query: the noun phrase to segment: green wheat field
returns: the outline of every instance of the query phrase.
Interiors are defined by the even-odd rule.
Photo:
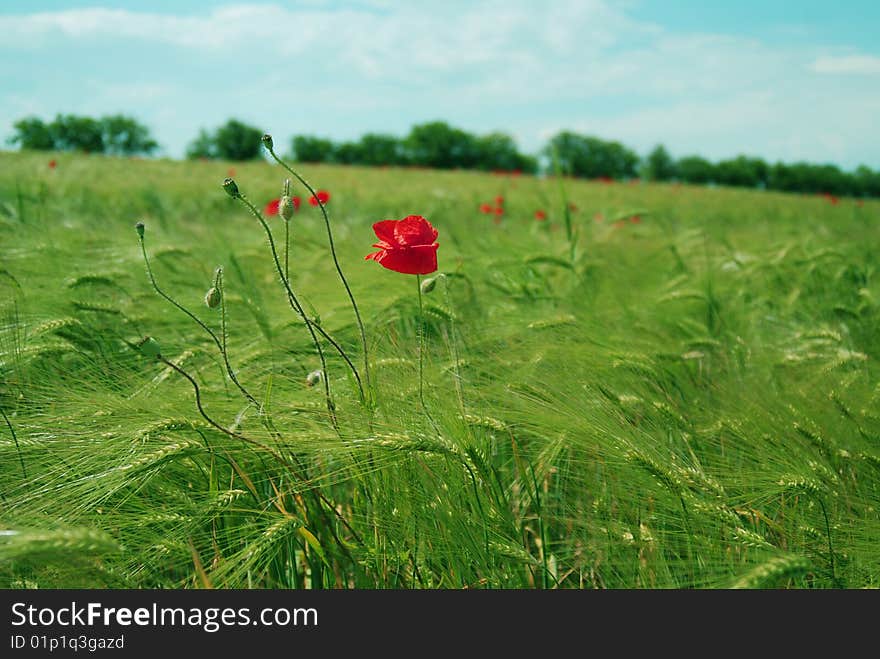
[[[286,172],[276,164],[160,161],[57,154],[57,168],[48,168],[49,153],[0,153],[0,586],[6,588],[866,588],[880,585],[880,203],[733,189],[417,170],[296,165],[311,186],[331,192],[328,208],[338,257],[364,321],[371,385],[363,402],[350,368],[336,350],[321,338],[335,410],[329,415],[323,385],[307,378],[321,366],[306,326],[289,306],[260,222],[221,187],[232,167],[240,191],[259,209],[281,193]],[[364,376],[364,357],[358,325],[331,258],[320,210],[305,202],[290,222],[289,279],[308,316],[332,337]],[[418,280],[364,260],[375,240],[372,223],[416,214],[426,217],[439,232],[439,270],[419,312]],[[225,344],[231,368],[256,405],[231,381],[213,336],[157,293],[149,280],[135,226],[145,223],[145,248],[158,287],[201,320]],[[209,309],[204,300],[218,266],[223,268],[223,306]],[[170,367],[137,346],[145,336],[154,337]],[[503,196],[501,223],[478,208]],[[279,246],[285,241],[282,218],[266,218]],[[291,194],[309,195],[294,179]],[[422,336],[423,386],[418,375]]]

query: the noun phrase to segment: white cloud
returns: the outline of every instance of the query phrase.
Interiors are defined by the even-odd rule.
[[[850,74],[873,75],[880,75],[880,57],[876,57],[867,55],[847,55],[845,56],[822,56],[817,58],[812,64],[811,68],[814,72],[822,74]]]

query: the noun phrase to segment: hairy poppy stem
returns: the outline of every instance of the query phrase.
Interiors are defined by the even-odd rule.
[[[330,388],[325,356],[322,348],[315,332],[316,328],[334,347],[353,370],[362,397],[363,389],[359,375],[342,348],[318,325],[312,322],[308,317],[293,291],[280,263],[274,239],[268,225],[257,208],[243,195],[239,193],[236,198],[246,205],[251,212],[258,220],[266,233],[275,266],[287,294],[289,303],[293,309],[302,319],[310,334],[317,351],[324,375],[323,379],[328,410],[333,425],[338,429]]]
[[[191,312],[163,291],[158,285],[153,274],[145,248],[145,242],[142,224],[138,224],[138,230],[139,242],[149,278],[153,287],[160,296],[184,313],[197,324],[211,337],[222,356],[227,374],[245,398],[259,409],[261,407],[259,403],[239,381],[229,361],[226,348],[225,323],[225,312],[223,312],[222,328],[223,338],[222,343],[213,330]],[[221,292],[221,304],[223,301],[222,290]]]
[[[302,306],[294,294],[290,285],[289,278],[285,277],[281,267],[271,230],[258,210],[242,194],[237,197],[243,202],[260,222],[267,234],[276,269],[288,295],[289,302],[294,310],[300,315],[311,331],[315,329],[333,346],[350,368],[356,381],[361,401],[365,400],[365,393],[359,373],[343,348],[318,323],[314,322],[307,317]],[[320,347],[316,342],[319,353],[322,354]],[[325,364],[322,359],[322,366]]]
[[[348,295],[355,315],[361,338],[364,361],[364,377],[370,400],[366,401],[372,404],[374,395],[371,383],[366,335],[362,319],[352,292],[342,270],[337,257],[329,218],[324,204],[319,201],[319,205],[327,232],[331,256],[340,279]],[[300,182],[308,191],[311,196],[317,198],[317,194],[305,179],[277,156],[271,143],[264,138],[264,143],[273,159]]]
[[[438,434],[441,434],[438,425],[429,411],[424,398],[424,392],[423,355],[425,351],[425,328],[421,284],[421,275],[416,274],[419,310],[418,337],[418,364],[419,386],[419,400],[424,412],[433,427]]]

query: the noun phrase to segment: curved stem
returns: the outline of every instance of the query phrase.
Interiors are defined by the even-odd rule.
[[[23,458],[20,447],[14,428],[4,410],[0,407],[0,413],[3,417],[10,431],[16,447],[24,478],[27,478],[27,474]]]
[[[355,299],[339,263],[335,248],[330,222],[324,203],[318,202],[326,228],[331,255],[338,275],[347,293],[356,318],[361,338],[364,360],[364,377],[371,396],[373,395],[371,384],[366,336],[364,327]],[[303,177],[291,168],[277,156],[273,148],[268,148],[270,154],[274,160],[293,176],[307,189],[311,196],[317,198],[316,192]]]
[[[335,408],[330,390],[328,373],[324,353],[314,329],[315,325],[309,320],[290,286],[289,282],[285,277],[278,256],[271,230],[258,210],[245,196],[240,194],[237,198],[248,207],[251,212],[258,220],[262,226],[267,236],[274,263],[287,293],[288,300],[291,306],[304,322],[309,332],[319,357],[322,367],[326,401],[329,414],[334,427],[338,427],[334,410]]]
[[[158,285],[153,274],[145,248],[145,242],[143,237],[139,237],[139,241],[149,278],[153,287],[159,295],[185,314],[196,323],[211,337],[221,354],[229,377],[249,402],[258,408],[262,407],[258,402],[239,381],[231,366],[226,349],[225,332],[225,311],[223,321],[223,342],[218,338],[215,332],[196,316],[163,291]],[[221,289],[221,302],[225,306],[224,297]]]

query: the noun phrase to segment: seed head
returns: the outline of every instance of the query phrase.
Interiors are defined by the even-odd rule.
[[[240,193],[236,183],[233,178],[226,178],[224,181],[222,186],[229,196],[235,199],[240,197]]]
[[[135,226],[138,235],[140,239],[143,239],[145,226],[143,222],[138,222]]]
[[[269,150],[273,150],[273,137],[267,133],[262,136],[261,140],[265,147]]]

